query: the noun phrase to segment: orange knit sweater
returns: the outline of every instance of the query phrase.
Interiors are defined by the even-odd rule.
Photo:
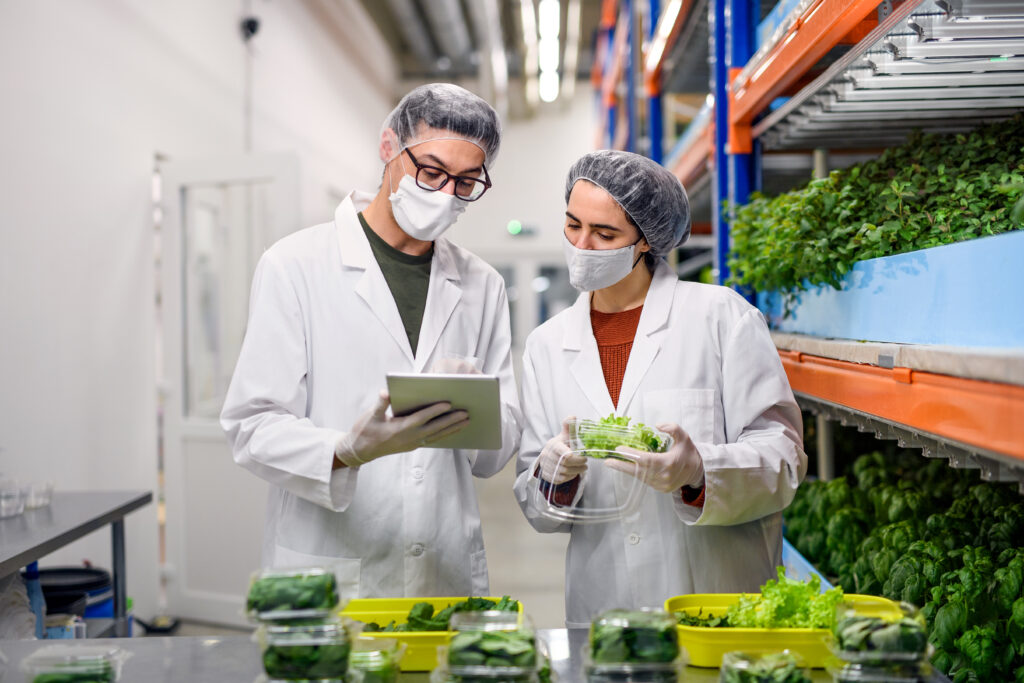
[[[604,377],[613,405],[617,405],[624,375],[643,307],[636,308],[616,313],[604,313],[591,309],[590,314],[593,333],[597,344]]]

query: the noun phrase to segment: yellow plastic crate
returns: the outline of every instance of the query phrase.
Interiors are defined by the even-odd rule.
[[[363,622],[377,622],[383,627],[394,620],[397,624],[405,623],[410,610],[416,603],[427,602],[434,606],[435,613],[452,604],[469,599],[464,597],[382,598],[363,598],[350,600],[341,613],[344,617]],[[407,648],[400,664],[400,671],[432,671],[437,663],[437,646],[448,645],[454,631],[431,631],[429,632],[363,632],[363,636],[370,637],[393,638],[400,643],[405,643]],[[484,596],[496,602],[501,598]],[[519,612],[523,611],[523,603],[519,602]]]
[[[688,651],[690,665],[700,667],[720,667],[723,653],[740,650],[778,650],[787,649],[800,655],[809,668],[824,668],[831,655],[826,642],[830,634],[828,629],[788,628],[772,629],[723,627],[713,628],[677,625],[679,641]],[[696,594],[672,597],[665,601],[665,611],[720,616],[739,599],[740,594]],[[853,604],[858,613],[873,616],[901,615],[897,603],[882,597],[852,594],[846,594],[843,601]]]

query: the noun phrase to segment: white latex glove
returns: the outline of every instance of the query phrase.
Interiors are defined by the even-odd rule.
[[[665,453],[651,453],[623,446],[617,447],[616,451],[628,455],[637,465],[609,458],[604,461],[608,467],[643,479],[644,483],[661,492],[673,492],[684,486],[699,487],[703,485],[704,479],[703,463],[699,453],[688,434],[677,424],[658,424],[657,429],[670,435],[673,440],[673,446]]]
[[[386,411],[390,404],[388,391],[381,391],[374,408],[360,416],[350,431],[340,439],[335,450],[335,457],[348,467],[356,467],[386,455],[414,450],[462,429],[469,423],[467,411],[454,411],[446,416],[451,404],[444,402],[432,404],[415,412],[401,417],[387,416]]]
[[[571,451],[569,444],[570,435],[569,426],[575,418],[570,416],[563,422],[562,431],[546,443],[537,459],[537,466],[544,481],[557,485],[567,482],[584,473],[587,468],[586,458]]]
[[[465,359],[448,357],[440,359],[433,364],[428,372],[442,374],[482,374],[473,363]]]

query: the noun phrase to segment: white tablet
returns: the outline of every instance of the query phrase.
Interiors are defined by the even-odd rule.
[[[432,442],[427,447],[435,448],[498,449],[502,446],[501,427],[501,410],[499,384],[497,376],[478,374],[422,374],[388,373],[387,380],[393,414],[397,416],[408,414],[428,405],[439,402],[449,402],[454,410],[465,410],[469,415],[469,424],[460,431]]]

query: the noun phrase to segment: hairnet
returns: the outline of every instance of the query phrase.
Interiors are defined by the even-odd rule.
[[[680,181],[667,169],[650,159],[641,155],[615,150],[600,150],[583,155],[570,169],[566,181],[565,198],[567,203],[574,185],[580,179],[587,180],[608,192],[637,226],[649,244],[653,256],[664,256],[688,239],[691,221],[687,195]]]
[[[493,164],[500,146],[501,128],[497,113],[485,100],[463,88],[450,83],[434,83],[417,87],[405,95],[383,123],[382,133],[390,128],[396,133],[398,146],[392,152],[396,156],[401,149],[433,139],[463,139],[478,145],[485,153],[485,164],[489,167]],[[438,134],[441,130],[448,134]]]

